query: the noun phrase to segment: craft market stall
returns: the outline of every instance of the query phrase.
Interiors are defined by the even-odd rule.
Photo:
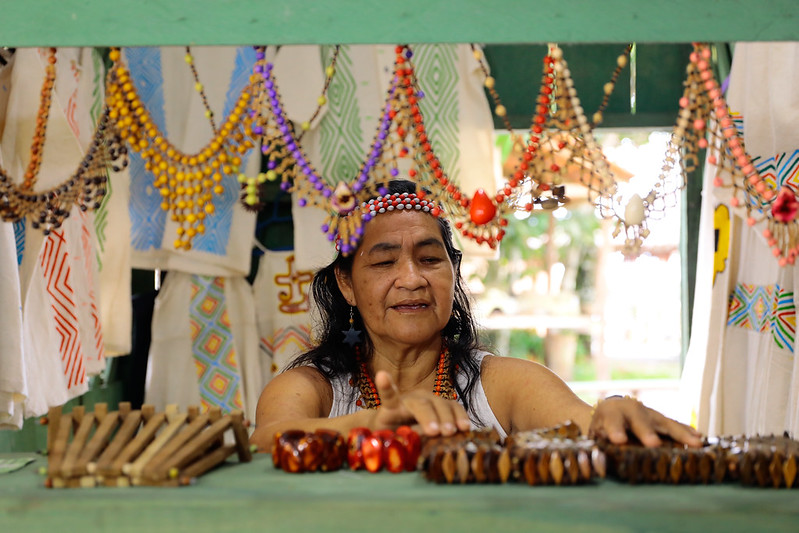
[[[799,253],[799,139],[791,118],[799,114],[783,83],[796,72],[796,2],[678,0],[665,5],[649,2],[405,2],[396,5],[363,0],[114,2],[33,0],[2,6],[6,29],[0,37],[0,334],[0,430],[0,496],[0,530],[166,531],[419,529],[581,531],[795,531],[798,512],[799,367],[793,361],[795,337],[794,265]],[[336,254],[346,257],[358,248],[368,222],[385,211],[414,210],[449,219],[464,253],[494,257],[512,217],[567,206],[572,183],[577,183],[620,239],[625,258],[636,259],[650,234],[649,220],[685,197],[703,206],[690,214],[691,239],[699,235],[699,259],[685,271],[699,303],[683,383],[694,411],[692,423],[712,438],[697,452],[668,444],[650,451],[581,438],[572,425],[508,438],[460,433],[456,442],[427,441],[413,452],[414,432],[375,436],[278,432],[271,456],[250,448],[247,440],[261,391],[297,354],[313,345],[310,287],[314,271]],[[623,170],[607,161],[594,134],[599,126],[625,120],[618,90],[632,103],[635,61],[647,44],[680,74],[663,109],[631,118],[628,124],[665,127],[671,136],[653,189],[623,199],[617,187]],[[512,86],[490,62],[515,45],[537,45],[541,54],[518,68],[533,72],[529,87]],[[107,379],[125,357],[146,367],[146,389],[138,400]],[[148,305],[137,308],[130,292],[137,271],[156,280]],[[581,83],[579,49],[590,55],[595,42],[614,47],[591,56],[593,95]],[[495,126],[513,139],[513,157],[497,162],[491,146]],[[444,348],[434,391],[455,399]],[[389,182],[401,176],[417,183],[422,194],[389,194]],[[351,457],[366,438],[378,449],[378,464]],[[732,74],[719,69],[728,43],[740,43]],[[372,391],[367,408],[381,405],[373,382]],[[766,102],[753,80],[767,80]],[[507,169],[500,182],[490,178],[504,163]]]

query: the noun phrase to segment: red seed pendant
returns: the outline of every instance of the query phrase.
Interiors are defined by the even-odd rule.
[[[493,219],[496,213],[496,207],[483,189],[477,189],[471,202],[470,213],[470,217],[473,223],[477,225],[482,225],[487,223]]]

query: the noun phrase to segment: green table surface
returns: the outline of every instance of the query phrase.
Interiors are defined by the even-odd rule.
[[[342,471],[331,473],[289,474],[273,469],[269,455],[259,455],[249,464],[227,463],[199,478],[194,486],[175,488],[142,487],[71,489],[46,489],[39,471],[46,463],[44,457],[16,472],[0,475],[0,532],[89,532],[102,531],[149,533],[157,532],[304,531],[400,531],[412,533],[423,531],[451,531],[502,532],[515,531],[624,532],[652,531],[665,532],[799,531],[799,490],[748,488],[736,484],[714,485],[628,485],[609,480],[576,487],[532,487],[518,484],[496,485],[438,485],[426,482],[418,473],[391,474]]]

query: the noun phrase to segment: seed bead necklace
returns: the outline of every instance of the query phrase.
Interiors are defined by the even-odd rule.
[[[358,371],[355,379],[350,379],[350,385],[358,387],[361,397],[356,401],[356,405],[365,409],[376,409],[382,404],[375,384],[369,373],[365,363],[361,358],[359,347],[356,345],[356,359],[358,363]],[[436,371],[436,376],[433,391],[435,395],[446,399],[455,400],[458,396],[451,379],[450,367],[451,363],[449,351],[445,344],[440,353]]]

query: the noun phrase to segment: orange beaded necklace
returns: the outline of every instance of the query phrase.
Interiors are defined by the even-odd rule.
[[[375,409],[381,406],[381,401],[375,384],[369,373],[365,363],[361,358],[359,349],[356,345],[356,359],[359,365],[358,371],[356,379],[350,379],[350,386],[357,386],[362,396],[356,401],[356,405],[365,409]],[[454,400],[458,397],[452,382],[450,371],[450,354],[448,348],[444,345],[440,354],[437,366],[435,383],[433,389],[434,394],[443,398]]]

